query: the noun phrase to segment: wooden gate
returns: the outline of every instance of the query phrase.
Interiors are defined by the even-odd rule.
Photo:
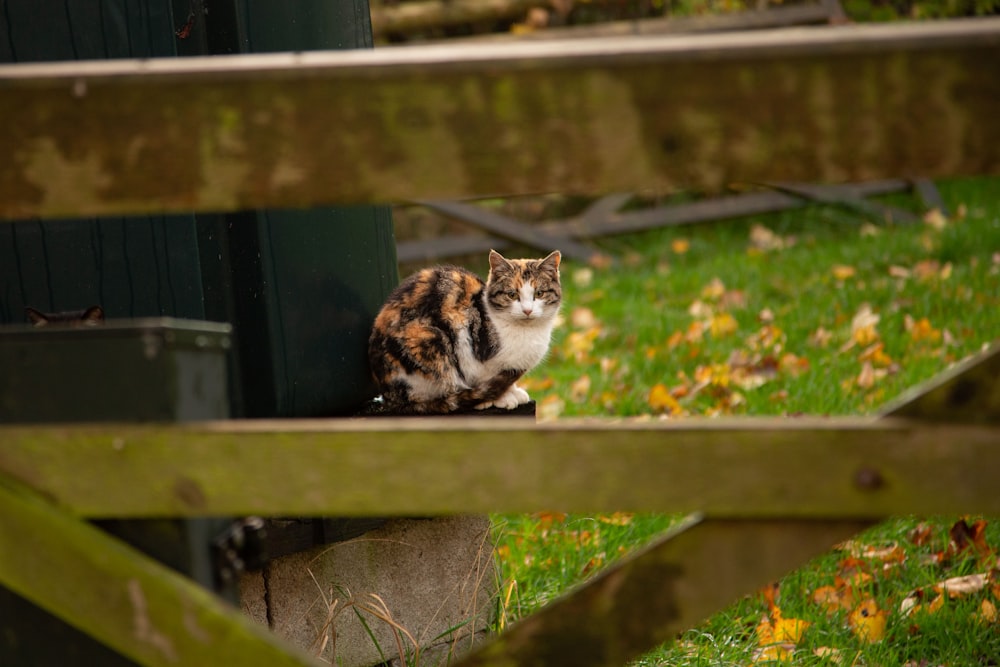
[[[684,187],[718,190],[733,181],[821,180],[1000,173],[1000,19],[894,26],[862,26],[693,37],[594,40],[550,45],[427,47],[376,52],[33,65],[0,68],[1,143],[8,158],[0,163],[0,217],[55,217],[289,206],[550,190],[584,192]],[[541,510],[690,512],[681,527],[465,658],[462,664],[549,664],[555,657],[583,665],[618,665],[874,521],[898,513],[1000,513],[995,474],[1000,468],[1000,354],[995,347],[901,400],[879,419],[744,419],[655,423],[615,420],[527,424],[491,419],[231,421],[181,425],[0,426],[0,583],[141,664],[314,664],[203,589],[91,527],[83,519],[224,516],[412,516]],[[726,555],[756,553],[754,561]]]

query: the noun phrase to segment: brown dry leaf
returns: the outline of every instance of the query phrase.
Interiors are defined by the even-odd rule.
[[[749,235],[750,243],[752,248],[759,251],[771,251],[784,249],[786,245],[786,240],[774,233],[771,229],[759,224],[754,224],[751,228]]]
[[[611,525],[622,526],[628,525],[632,523],[634,516],[632,513],[622,512],[615,512],[611,514],[601,514],[597,516],[598,521]]]
[[[946,227],[948,223],[947,219],[938,208],[933,208],[928,210],[923,217],[923,222],[928,226],[935,230],[940,231]]]
[[[993,624],[998,622],[998,612],[996,607],[993,602],[988,599],[983,599],[980,605],[979,611],[977,614],[977,619],[984,624]]]
[[[581,288],[586,288],[590,286],[593,281],[594,273],[593,269],[588,267],[584,267],[574,270],[571,275],[571,279],[574,285]]]
[[[565,410],[565,402],[557,395],[547,395],[537,406],[538,418],[541,421],[545,421],[557,419]]]
[[[890,277],[901,279],[908,279],[911,275],[911,271],[905,267],[896,265],[891,265],[888,270]]]
[[[585,307],[577,307],[572,310],[570,316],[570,322],[573,327],[579,329],[589,329],[596,328],[599,324],[592,310]]]
[[[585,374],[581,376],[570,385],[570,396],[573,401],[579,403],[585,401],[589,395],[591,388],[591,380],[589,375]]]
[[[810,334],[808,341],[811,346],[820,348],[824,348],[831,342],[833,335],[831,332],[820,326],[815,331]]]
[[[717,301],[721,299],[726,292],[725,284],[718,277],[714,277],[701,291],[701,298],[712,301]]]
[[[879,609],[874,599],[869,598],[862,602],[848,617],[848,623],[853,633],[862,641],[869,643],[876,643],[884,640],[888,615],[886,611]]]
[[[839,649],[828,647],[819,647],[813,650],[813,655],[829,660],[832,664],[839,665],[841,664],[843,659]]]
[[[784,353],[781,357],[778,363],[778,368],[783,372],[792,377],[797,377],[808,371],[810,366],[809,362],[807,358],[798,356],[792,353]]]
[[[946,593],[952,599],[963,597],[982,591],[986,586],[989,579],[988,574],[982,573],[950,578],[938,583],[934,586],[934,590],[940,593]]]
[[[874,386],[876,379],[875,369],[870,361],[865,361],[859,374],[855,380],[855,385],[863,389],[869,389]]]
[[[921,521],[908,535],[909,541],[916,546],[923,546],[927,544],[932,537],[933,530],[931,526]]]
[[[612,267],[614,263],[613,258],[609,255],[602,253],[593,253],[588,260],[588,263],[594,268],[600,270],[606,270]]]

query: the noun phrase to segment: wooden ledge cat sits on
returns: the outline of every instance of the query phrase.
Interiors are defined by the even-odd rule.
[[[104,310],[99,306],[92,306],[84,310],[76,311],[67,311],[51,313],[44,313],[30,307],[25,308],[25,314],[29,322],[36,327],[51,326],[72,327],[95,326],[104,323]]]
[[[493,407],[513,409],[531,399],[515,382],[545,357],[561,302],[560,267],[561,255],[557,250],[543,259],[507,259],[494,250],[489,255],[490,271],[485,281],[470,271],[455,266],[440,266],[424,269],[404,280],[389,296],[376,319],[369,340],[369,357],[372,373],[388,412],[400,414],[437,414]]]

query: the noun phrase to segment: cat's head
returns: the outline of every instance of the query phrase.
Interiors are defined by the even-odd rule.
[[[70,327],[95,326],[104,323],[104,310],[99,306],[93,306],[81,311],[70,311],[51,313],[44,313],[30,307],[25,308],[26,317],[35,327],[52,326]]]
[[[501,314],[510,320],[528,322],[548,322],[557,315],[561,302],[561,289],[559,269],[561,258],[560,251],[554,251],[543,259],[508,259],[492,249],[489,256],[490,270],[486,285],[487,302],[494,314]]]

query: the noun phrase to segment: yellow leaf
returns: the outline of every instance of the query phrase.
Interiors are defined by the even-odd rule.
[[[870,345],[878,339],[878,332],[875,330],[881,317],[873,311],[871,306],[866,303],[861,305],[857,312],[851,320],[851,339],[859,345],[866,346]]]
[[[885,635],[887,620],[887,612],[879,609],[874,599],[866,599],[848,616],[848,623],[855,635],[864,642],[875,643],[882,641]]]
[[[673,397],[665,385],[658,383],[652,387],[649,393],[647,401],[649,405],[654,411],[661,412],[671,415],[677,415],[681,413],[682,409],[677,399]]]
[[[738,322],[731,314],[723,312],[715,315],[711,318],[709,325],[713,338],[720,338],[728,336],[736,332],[738,328]]]
[[[856,274],[856,269],[851,266],[838,264],[832,267],[832,273],[835,279],[840,282],[843,282],[855,276]]]
[[[686,239],[680,238],[678,239],[674,239],[671,244],[671,248],[674,253],[679,255],[684,254],[688,252],[690,248],[690,242]]]
[[[773,625],[773,631],[774,641],[780,644],[790,643],[791,644],[798,644],[804,632],[812,623],[799,619],[790,619],[778,618]]]

